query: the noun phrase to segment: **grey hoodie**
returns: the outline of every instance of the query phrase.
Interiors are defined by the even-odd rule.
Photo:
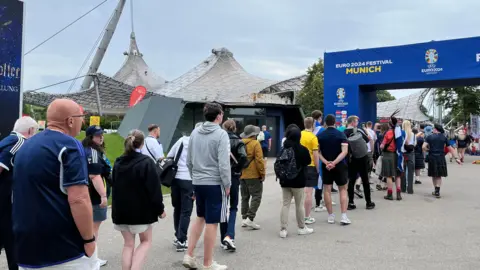
[[[231,186],[230,148],[230,144],[228,134],[219,125],[212,122],[205,122],[204,124],[194,130],[190,136],[187,159],[187,165],[194,185],[223,185],[226,189]]]

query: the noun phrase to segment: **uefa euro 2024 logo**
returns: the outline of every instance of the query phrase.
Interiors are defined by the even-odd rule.
[[[439,55],[436,49],[428,49],[425,54],[425,60],[427,64],[427,68],[421,69],[421,72],[428,75],[433,75],[443,71],[443,68],[440,68],[436,66],[436,62],[437,63],[439,59]]]
[[[338,88],[337,91],[337,97],[339,100],[343,100],[345,97],[345,89],[343,88]]]
[[[436,50],[434,49],[431,49],[427,50],[425,55],[425,59],[428,64],[435,64],[438,60],[438,54]]]

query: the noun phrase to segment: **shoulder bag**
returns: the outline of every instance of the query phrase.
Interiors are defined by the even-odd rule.
[[[183,150],[183,142],[182,142],[174,158],[166,158],[159,162],[160,174],[160,180],[161,184],[167,187],[171,187],[172,184],[174,180],[178,170],[178,165],[177,165]]]

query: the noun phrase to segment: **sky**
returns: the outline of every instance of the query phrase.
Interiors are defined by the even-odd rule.
[[[154,0],[133,0],[134,27],[139,48],[148,64],[156,74],[168,80],[173,80],[197,65],[210,55],[213,48],[225,47],[232,51],[237,61],[250,73],[264,78],[280,80],[304,74],[307,68],[326,52],[354,49],[397,45],[480,35],[479,0],[410,0],[394,1],[376,0],[362,1],[340,0],[228,0],[176,1]],[[108,0],[105,4],[59,35],[24,57],[24,90],[35,89],[75,77],[89,52],[92,48],[118,2],[117,0]],[[26,0],[25,52],[29,50],[78,17],[104,0],[42,0]],[[123,52],[128,50],[131,27],[131,13],[129,0],[99,70],[106,75],[113,75],[121,66],[125,58]],[[53,93],[66,92],[71,84],[67,83],[44,90]],[[420,90],[396,90],[391,93],[398,98]],[[76,83],[75,89],[79,89],[81,80]],[[79,74],[86,74],[88,66]]]

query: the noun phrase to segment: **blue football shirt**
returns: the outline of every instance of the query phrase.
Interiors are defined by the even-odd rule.
[[[262,143],[261,144],[262,148],[268,148],[269,144],[269,140],[271,139],[271,134],[267,131],[263,131],[264,135],[264,140],[260,142]]]
[[[76,185],[88,185],[87,161],[83,147],[78,140],[63,133],[47,129],[26,141],[16,155],[14,160],[13,191],[13,229],[16,242],[16,251],[19,266],[30,268],[40,268],[64,263],[84,256],[84,247],[83,240],[75,224],[68,201],[67,188]]]
[[[12,188],[13,158],[17,152],[24,143],[25,139],[20,133],[12,132],[11,134],[0,141],[0,167],[4,168],[0,175],[0,217],[3,217],[7,215],[11,215],[11,200]]]

